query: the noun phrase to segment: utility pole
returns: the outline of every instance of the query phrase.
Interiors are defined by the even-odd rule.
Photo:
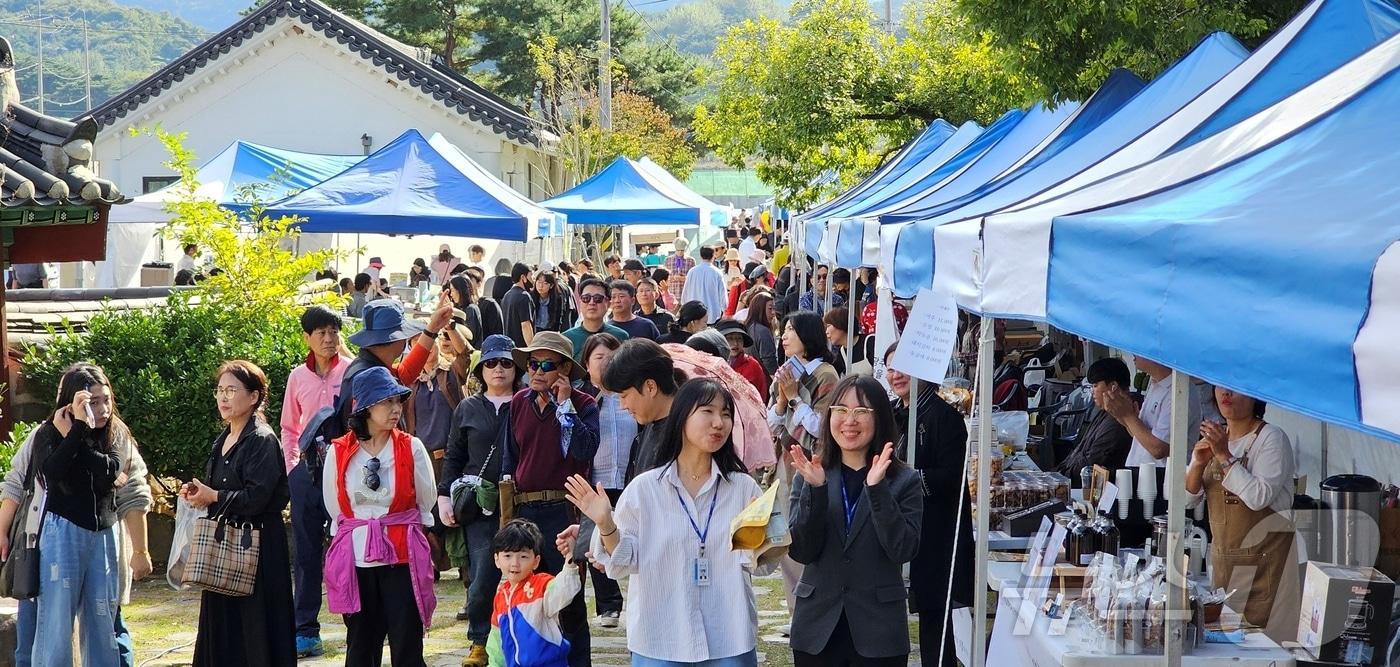
[[[37,32],[38,37],[37,58],[37,72],[38,110],[41,115],[45,113],[44,65],[43,36],[43,28],[39,28]]]
[[[894,34],[893,9],[892,10],[893,0],[884,0],[884,19],[887,32]]]
[[[610,0],[601,0],[601,30],[599,72],[599,123],[602,130],[607,131],[611,129],[612,116],[611,111],[611,74],[610,69],[611,43],[610,8],[609,4]]]
[[[87,19],[84,16],[83,23],[83,34],[84,44],[83,48],[84,68],[85,106],[87,111],[91,111],[92,107],[91,74],[90,51],[90,45]]]

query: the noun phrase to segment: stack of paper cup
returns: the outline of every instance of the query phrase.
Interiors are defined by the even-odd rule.
[[[1138,496],[1144,503],[1144,514],[1151,517],[1153,504],[1157,497],[1157,479],[1155,463],[1144,463],[1139,465]]]
[[[1133,497],[1132,470],[1125,468],[1116,470],[1116,484],[1118,488],[1117,508],[1120,519],[1125,520],[1129,517],[1130,502]]]

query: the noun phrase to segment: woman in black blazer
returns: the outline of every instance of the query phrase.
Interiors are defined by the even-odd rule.
[[[913,467],[920,479],[924,506],[921,544],[910,568],[910,584],[913,610],[919,615],[919,644],[924,664],[937,667],[941,653],[943,667],[957,666],[952,630],[951,613],[945,613],[945,600],[949,599],[950,567],[952,571],[951,609],[969,606],[973,603],[973,576],[974,546],[970,504],[963,475],[968,435],[962,414],[938,395],[938,385],[922,383],[919,391]],[[892,347],[886,355],[887,381],[898,399],[894,407],[896,426],[900,433],[897,450],[900,460],[908,461],[908,424],[910,385],[916,380],[889,367]]]
[[[883,386],[868,376],[851,376],[841,380],[831,392],[834,399],[824,419],[821,439],[810,460],[799,446],[789,449],[794,472],[790,514],[792,542],[788,555],[806,566],[796,590],[791,639],[795,665],[906,665],[910,649],[906,597],[901,566],[913,558],[919,545],[923,503],[919,476],[895,457],[893,443],[897,436],[891,407]]]

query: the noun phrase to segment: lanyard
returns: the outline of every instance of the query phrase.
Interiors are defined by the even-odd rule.
[[[703,531],[699,526],[695,517],[692,516],[678,490],[676,490],[676,496],[694,532],[699,539],[700,545],[700,557],[704,556],[706,538],[712,522],[714,512],[716,507],[719,488],[715,487],[707,519]]]
[[[856,508],[860,498],[858,493],[854,502],[850,500],[848,490],[843,478],[841,485],[845,522],[845,528],[848,534],[852,523]]]

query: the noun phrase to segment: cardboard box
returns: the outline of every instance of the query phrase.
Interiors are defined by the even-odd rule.
[[[1297,638],[1300,644],[1319,660],[1354,665],[1381,664],[1385,656],[1395,582],[1373,567],[1346,566],[1309,561],[1304,578]]]

